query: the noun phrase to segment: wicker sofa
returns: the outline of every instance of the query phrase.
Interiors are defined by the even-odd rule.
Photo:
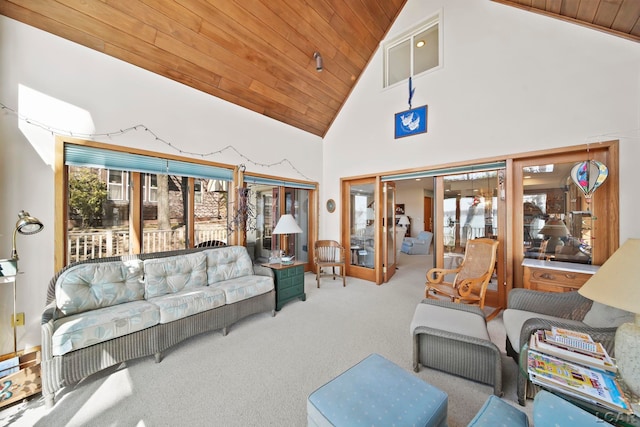
[[[525,343],[528,343],[531,334],[539,329],[550,329],[554,326],[588,333],[595,341],[600,341],[610,354],[614,356],[614,341],[617,327],[623,323],[634,321],[634,314],[604,305],[585,298],[576,291],[562,293],[537,291],[519,288],[510,291],[508,298],[507,308],[503,314],[504,325],[506,334],[506,353],[519,363],[527,363],[519,359],[519,354]],[[517,394],[520,405],[524,406],[528,397],[533,397],[535,390],[531,388],[527,376],[518,374],[517,383]],[[526,367],[521,367],[522,372],[526,372]]]
[[[127,360],[153,355],[159,364],[163,351],[194,335],[213,330],[221,330],[225,336],[228,327],[237,321],[252,314],[269,311],[275,316],[275,293],[273,273],[269,268],[253,265],[245,246],[230,246],[215,248],[200,248],[177,251],[97,259],[71,264],[55,274],[49,283],[46,306],[42,316],[41,330],[42,340],[42,389],[46,404],[50,407],[54,404],[55,393],[63,387],[74,384],[94,373]]]

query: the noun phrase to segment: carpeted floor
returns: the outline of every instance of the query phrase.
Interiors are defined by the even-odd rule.
[[[156,365],[151,357],[135,360],[101,372],[60,392],[55,406],[47,411],[39,394],[28,401],[14,405],[0,412],[0,425],[69,426],[302,426],[306,425],[306,398],[317,388],[373,352],[378,353],[411,372],[412,352],[409,325],[416,305],[423,298],[425,273],[431,264],[431,256],[401,254],[398,271],[389,283],[380,286],[350,277],[344,289],[340,280],[323,279],[320,290],[316,288],[315,278],[310,272],[305,275],[306,301],[291,301],[274,318],[266,313],[253,316],[232,326],[227,337],[216,331],[192,338],[167,351],[162,362]],[[465,426],[492,392],[492,387],[433,370],[423,368],[416,375],[449,393],[449,426]],[[517,405],[515,381],[518,369],[514,361],[503,355],[503,384],[505,400],[531,415],[532,403],[523,408]],[[492,340],[504,351],[505,338],[501,314],[487,324]]]

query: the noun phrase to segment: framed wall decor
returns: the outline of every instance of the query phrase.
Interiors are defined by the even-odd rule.
[[[333,199],[329,199],[328,201],[327,199],[326,206],[327,210],[329,213],[333,213],[334,212],[336,207],[335,202]]]
[[[395,114],[395,139],[427,132],[427,105],[423,106],[401,112]]]

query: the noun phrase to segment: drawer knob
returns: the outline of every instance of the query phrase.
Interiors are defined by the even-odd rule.
[[[550,280],[554,280],[555,278],[555,276],[551,274],[547,273],[544,273],[540,275],[541,278]]]

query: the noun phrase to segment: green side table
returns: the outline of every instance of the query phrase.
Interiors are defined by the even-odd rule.
[[[263,266],[271,268],[273,270],[275,277],[276,303],[276,311],[279,311],[285,303],[297,298],[301,298],[302,302],[306,300],[306,295],[304,291],[304,268],[305,262],[297,261],[292,264],[262,264]]]

